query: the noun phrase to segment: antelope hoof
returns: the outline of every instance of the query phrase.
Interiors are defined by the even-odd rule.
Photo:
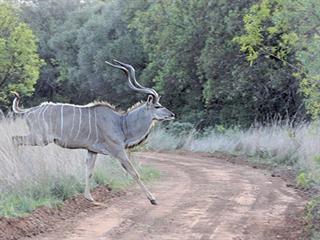
[[[150,201],[152,205],[158,205],[155,199],[151,199]]]
[[[83,196],[87,199],[87,200],[91,202],[95,202],[95,201],[91,195],[92,194],[88,195],[87,194]]]

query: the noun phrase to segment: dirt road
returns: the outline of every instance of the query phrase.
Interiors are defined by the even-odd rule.
[[[157,198],[159,205],[154,206],[149,203],[137,187],[129,190],[127,195],[112,200],[108,207],[103,207],[81,214],[51,233],[40,235],[32,239],[54,240],[58,239],[73,240],[147,240],[151,239],[160,240],[189,240],[199,239],[204,240],[208,239],[223,240],[246,240],[299,239],[302,228],[297,218],[301,217],[304,202],[293,189],[286,187],[286,183],[279,178],[270,176],[270,172],[265,170],[257,169],[244,165],[233,164],[224,160],[190,153],[180,154],[148,153],[135,154],[135,160],[149,163],[160,170],[162,176],[160,181],[150,184],[149,188]]]

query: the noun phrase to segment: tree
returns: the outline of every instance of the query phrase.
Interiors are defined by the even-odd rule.
[[[202,93],[203,88],[202,81],[198,75],[198,59],[205,42],[208,27],[206,18],[210,10],[208,1],[200,1],[194,0],[190,1],[179,0],[175,1],[159,1],[151,4],[147,11],[138,11],[131,27],[138,30],[141,35],[144,49],[149,58],[149,62],[141,77],[144,81],[154,85],[159,92],[164,95],[163,102],[174,110],[181,117],[183,121],[190,121],[197,122],[202,118],[204,109],[204,101]]]
[[[20,20],[15,9],[8,4],[0,3],[0,103],[4,107],[9,104],[8,99],[9,92],[14,90],[19,92],[24,95],[30,96],[34,90],[34,86],[39,76],[40,68],[43,62],[39,57],[37,53],[37,40],[32,31],[25,23]]]
[[[247,10],[255,1],[220,1],[202,0],[192,1],[176,0],[178,1],[156,2],[146,11],[137,12],[136,17],[131,25],[141,33],[144,48],[149,57],[149,62],[142,76],[145,81],[154,80],[155,87],[165,96],[166,103],[180,115],[182,120],[196,122],[202,119],[206,125],[223,124],[228,126],[233,125],[249,126],[255,121],[263,122],[272,117],[279,116],[292,118],[297,114],[303,115],[303,108],[298,108],[301,104],[301,96],[297,93],[298,85],[296,79],[286,71],[287,67],[279,67],[274,59],[256,61],[254,66],[250,67],[243,54],[239,53],[239,47],[232,39],[243,32],[243,27],[240,23]]]
[[[52,53],[49,60],[54,63],[54,68],[55,72],[52,76],[52,82],[56,85],[56,90],[50,98],[61,101],[79,103],[87,103],[94,100],[107,100],[120,106],[125,107],[137,100],[136,95],[128,89],[125,75],[121,72],[109,67],[105,62],[114,58],[130,63],[136,67],[138,75],[143,65],[145,57],[138,37],[135,32],[127,27],[135,9],[137,2],[131,3],[131,1],[95,1],[94,3],[86,2],[79,7],[71,10],[61,23],[55,27],[53,32],[50,37],[45,39],[43,51]]]
[[[28,23],[39,40],[39,48],[38,52],[41,58],[45,61],[45,65],[42,67],[39,78],[35,87],[35,92],[33,96],[26,101],[30,105],[37,104],[43,100],[48,101],[48,100],[55,101],[65,101],[69,99],[65,96],[64,92],[66,88],[59,79],[60,74],[59,63],[56,54],[56,49],[51,47],[49,43],[52,38],[57,32],[62,25],[66,22],[70,14],[83,8],[89,4],[88,1],[84,2],[80,0],[30,0],[26,1],[20,2],[20,10],[21,18]]]
[[[41,72],[32,103],[29,98],[28,103],[33,105],[44,100],[71,102],[79,104],[97,100],[107,100],[121,107],[126,107],[141,97],[129,90],[124,74],[106,65],[104,61],[115,58],[131,64],[136,68],[137,77],[143,85],[155,88],[163,97],[160,101],[175,112],[181,121],[210,125],[221,124],[228,126],[237,125],[248,127],[255,121],[264,122],[273,117],[288,118],[292,119],[305,117],[305,110],[299,89],[306,89],[305,96],[310,95],[307,99],[317,99],[317,81],[311,81],[307,74],[320,69],[316,64],[306,64],[313,61],[311,47],[316,50],[319,45],[315,40],[299,45],[298,36],[311,33],[301,25],[301,30],[293,32],[294,27],[291,23],[300,24],[302,13],[295,15],[291,8],[299,9],[290,5],[301,1],[310,2],[316,0],[298,0],[291,3],[287,0],[263,0],[258,5],[256,0],[245,1],[241,0],[228,1],[224,0],[186,0],[164,1],[142,0],[129,1],[69,0],[29,0],[22,8],[23,19],[28,22],[39,37],[39,55],[47,62]],[[311,31],[318,31],[317,25],[312,24]],[[314,100],[308,108],[315,108]],[[304,71],[298,72],[292,66]],[[19,4],[27,2],[18,0]],[[288,9],[285,13],[283,7]]]
[[[252,63],[260,56],[276,59],[284,64],[283,66],[291,68],[292,73],[300,83],[300,88],[305,97],[305,104],[310,113],[316,118],[320,116],[320,23],[320,16],[319,1],[315,0],[264,0],[258,4],[254,4],[251,8],[249,13],[244,16],[244,25],[246,33],[234,39],[241,45],[241,50],[247,54],[247,59]]]
[[[277,60],[260,58],[251,66],[247,63],[243,54],[239,53],[239,46],[233,40],[234,36],[240,34],[244,31],[242,24],[242,19],[248,9],[255,1],[232,1],[232,3],[217,2],[215,5],[219,11],[212,11],[209,20],[209,35],[206,41],[205,47],[202,51],[199,66],[205,80],[204,89],[204,95],[208,109],[208,118],[210,122],[219,120],[222,123],[228,125],[237,123],[242,126],[248,126],[256,121],[263,123],[274,117],[288,118],[303,117],[304,113],[303,107],[301,108],[302,99],[298,92],[298,82],[292,75],[292,70],[287,66],[279,66]]]

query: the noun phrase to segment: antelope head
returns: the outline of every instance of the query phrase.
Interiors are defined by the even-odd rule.
[[[140,92],[144,93],[149,94],[147,100],[142,106],[144,109],[144,113],[149,116],[154,120],[161,121],[168,120],[172,120],[175,118],[175,114],[160,104],[159,99],[160,101],[160,97],[158,94],[154,89],[145,87],[139,84],[136,79],[135,74],[135,70],[131,65],[123,63],[119,61],[115,60],[113,60],[116,64],[111,63],[106,61],[106,63],[125,72],[128,78],[129,87],[134,90]]]

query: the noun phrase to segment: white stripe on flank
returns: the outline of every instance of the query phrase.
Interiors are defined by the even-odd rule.
[[[77,108],[79,109],[79,114],[80,112],[79,117],[79,126],[78,131],[75,137],[75,139],[77,139],[80,133],[81,127],[81,117],[82,113],[81,108]]]
[[[42,106],[41,107],[34,111],[35,115],[35,120],[36,124],[35,126],[36,130],[35,128],[35,133],[39,138],[39,139],[43,140],[42,137],[43,137],[41,133],[42,132],[42,128],[43,124],[41,124],[41,114],[43,110],[46,107]]]
[[[43,105],[37,110],[39,110],[37,118],[38,123],[38,127],[41,132],[41,128],[40,130],[42,124],[41,123],[41,115],[43,111],[45,108],[45,106]]]
[[[34,108],[28,112],[24,118],[27,119],[28,119],[30,115],[35,113],[39,108],[41,106],[38,106]],[[31,127],[33,128],[36,123],[37,118],[35,114],[35,118],[30,120],[34,120],[29,122],[29,123],[33,125]]]
[[[48,141],[49,129],[48,125],[45,119],[45,113],[49,105],[45,105],[44,109],[42,113],[42,118],[44,122],[45,130],[45,135],[46,141]]]
[[[50,105],[51,107],[49,117],[49,130],[51,126],[51,133],[54,134],[54,130],[52,120],[52,111],[54,107],[54,105]]]
[[[61,141],[63,137],[63,109],[64,105],[61,105]]]
[[[88,108],[88,115],[89,127],[89,131],[88,136],[86,140],[89,140],[91,135],[91,110],[90,112],[91,108]]]
[[[73,113],[72,126],[70,133],[70,137],[72,137],[73,130],[74,128],[75,114],[75,107],[73,107]]]
[[[97,143],[99,139],[98,137],[98,133],[97,120],[96,112],[96,108],[94,108],[94,112],[95,122],[95,127],[96,135],[96,139],[95,143]]]

